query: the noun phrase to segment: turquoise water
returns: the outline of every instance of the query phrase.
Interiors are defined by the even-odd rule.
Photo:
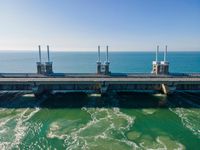
[[[54,64],[54,72],[83,73],[88,73],[88,72],[92,73],[96,71],[96,67],[97,55],[95,52],[53,52],[49,55],[51,55],[51,59]],[[111,52],[109,57],[111,64],[111,71],[114,72],[144,72],[148,73],[151,72],[152,62],[155,58],[155,52]],[[36,61],[38,61],[38,52],[22,52],[0,52],[0,68],[1,66],[0,72],[19,72],[17,73],[25,72],[29,72],[33,73],[36,72]],[[200,72],[200,52],[169,52],[167,58],[170,63],[170,68],[171,72]],[[106,61],[105,60],[105,54],[102,52],[101,57],[102,62]],[[46,53],[42,53],[43,61],[46,61]],[[161,60],[163,59],[163,55],[164,54],[160,53],[159,58]]]
[[[0,149],[6,150],[9,149],[67,149],[85,149],[100,150],[113,149],[117,150],[146,149],[185,149],[198,150],[200,145],[200,94],[184,93],[177,93],[167,97],[161,94],[121,93],[111,93],[107,96],[101,97],[97,94],[82,94],[84,93],[68,94],[45,95],[37,99],[31,94],[23,94],[19,92],[11,94],[7,93],[0,94]],[[54,62],[55,72],[95,72],[96,53],[77,53],[55,53],[51,55]],[[151,62],[155,54],[150,52],[130,53],[115,53],[110,53],[111,65],[111,70],[115,72],[150,72],[151,68]],[[32,52],[24,53],[1,53],[0,62],[1,72],[35,72],[35,60],[37,60],[37,54]],[[174,52],[169,54],[169,58],[171,65],[171,71],[176,72],[200,72],[200,52]]]

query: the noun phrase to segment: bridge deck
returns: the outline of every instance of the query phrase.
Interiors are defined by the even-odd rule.
[[[199,85],[200,81],[200,78],[195,77],[195,78],[180,77],[176,77],[170,78],[171,77],[159,78],[153,78],[145,77],[147,78],[141,77],[143,78],[135,77],[122,77],[114,78],[110,77],[108,78],[104,77],[98,78],[99,77],[94,78],[82,77],[74,77],[50,78],[49,77],[43,78],[38,78],[40,77],[34,78],[15,78],[11,77],[13,78],[0,78],[0,84],[7,83],[20,83],[31,82],[50,83],[71,83],[71,82],[75,83],[88,82],[100,82],[119,83],[124,82],[128,83],[133,82],[146,82],[144,83],[153,82],[193,82],[193,84],[198,83]]]
[[[200,84],[200,74],[177,74],[163,75],[143,74],[139,74],[135,73],[131,74],[122,74],[118,73],[112,74],[109,76],[103,75],[89,74],[67,74],[63,73],[57,74],[53,74],[49,76],[35,74],[25,73],[21,73],[15,74],[17,73],[3,73],[5,74],[0,74],[0,84],[25,84],[29,83],[46,84],[75,84],[90,83],[88,84],[107,82],[105,83],[116,84],[136,84],[134,83],[143,84],[152,84],[173,83],[180,83],[178,84],[185,83],[196,84]]]
[[[88,91],[104,93],[108,91],[158,91],[162,90],[166,93],[170,93],[171,91],[178,90],[186,91],[186,90],[198,92],[200,91],[200,76],[196,75],[160,75],[158,76],[150,74],[136,74],[110,75],[110,76],[90,74],[71,74],[53,75],[49,76],[33,74],[1,74],[0,79],[0,91],[31,91],[35,93],[41,93],[46,90],[53,91],[64,91],[64,92],[68,91],[77,92],[84,91],[84,92]]]

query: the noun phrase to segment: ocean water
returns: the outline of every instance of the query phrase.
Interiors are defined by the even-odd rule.
[[[50,55],[51,59],[53,62],[54,72],[80,73],[94,73],[96,70],[97,52],[52,52]],[[155,58],[155,52],[109,52],[109,61],[111,62],[110,66],[112,72],[122,72],[126,73],[137,72],[143,72],[147,73],[151,72],[152,62]],[[32,52],[25,52],[20,51],[16,52],[15,51],[11,52],[1,51],[0,54],[0,68],[1,66],[0,72],[15,72],[19,73],[24,72],[29,72],[33,73],[36,72],[36,63],[39,59],[38,58],[38,51]],[[167,58],[170,63],[170,72],[200,72],[200,52],[169,52]],[[43,62],[47,61],[46,53],[42,53],[42,60]],[[106,60],[105,53],[101,53],[101,61],[103,62]],[[160,53],[158,59],[163,61],[163,53]]]
[[[185,149],[198,150],[200,146],[200,94],[186,93],[177,93],[167,97],[161,94],[121,93],[111,93],[107,96],[101,97],[97,94],[89,94],[77,93],[49,95],[45,95],[39,98],[35,98],[32,94],[24,94],[20,93],[0,93],[0,150],[25,149],[41,150],[43,149],[58,150],[62,149],[75,150],[80,149],[103,150],[112,149],[116,150],[149,149],[163,150],[168,149]],[[50,54],[53,61],[55,72],[80,72],[84,73],[89,72],[95,72],[96,53],[90,52],[75,52],[71,53],[63,52],[54,52]],[[154,52],[110,52],[111,72],[151,72],[151,62],[154,58]],[[36,72],[35,61],[38,60],[36,52],[0,52],[0,72]],[[170,52],[168,56],[170,63],[170,72],[200,72],[200,52]],[[104,54],[102,54],[102,60],[106,60]],[[162,54],[158,57],[162,60]]]

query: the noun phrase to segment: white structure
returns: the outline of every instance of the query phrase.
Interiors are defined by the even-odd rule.
[[[161,61],[161,66],[160,70],[162,71],[159,71],[163,74],[169,74],[169,62],[167,60],[167,45],[165,46],[164,57],[164,61]]]
[[[156,53],[156,57],[155,61],[152,62],[152,73],[155,74],[160,74],[160,64],[161,64],[159,60],[158,62],[158,58],[159,46],[157,46]]]
[[[41,53],[41,47],[39,44],[38,48],[39,46],[39,62],[35,63],[37,64],[37,73],[40,74],[49,74],[53,73],[52,64],[51,60],[50,62],[49,46],[47,44],[47,53],[48,61],[44,63],[42,62]]]
[[[97,67],[97,74],[101,74],[101,66],[100,53],[100,46],[98,46],[98,54]]]
[[[100,46],[98,46],[98,54],[97,69],[97,74],[101,74],[108,75],[110,74],[109,68],[110,62],[109,61],[108,50],[108,46],[106,46],[106,60],[103,65],[101,62],[100,57]]]
[[[165,47],[164,56],[164,61],[158,61],[158,58],[159,46],[157,46],[156,55],[156,59],[157,60],[153,61],[152,66],[152,73],[157,75],[158,74],[169,74],[169,63],[166,58],[167,58],[167,46]]]

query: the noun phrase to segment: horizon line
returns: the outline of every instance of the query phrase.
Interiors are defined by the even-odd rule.
[[[97,52],[97,50],[55,50],[51,49],[50,51],[53,52]],[[109,50],[109,52],[154,52],[157,50]],[[0,50],[0,52],[36,52],[39,50],[29,50],[31,49],[27,50],[29,49],[25,50],[26,49],[20,50],[13,50],[9,49],[11,50]],[[168,50],[168,52],[200,52],[200,50]],[[162,52],[165,50],[161,50],[158,52]],[[46,52],[46,48],[45,50],[42,50],[43,53],[43,51]],[[106,50],[101,50],[101,52],[103,52]]]

